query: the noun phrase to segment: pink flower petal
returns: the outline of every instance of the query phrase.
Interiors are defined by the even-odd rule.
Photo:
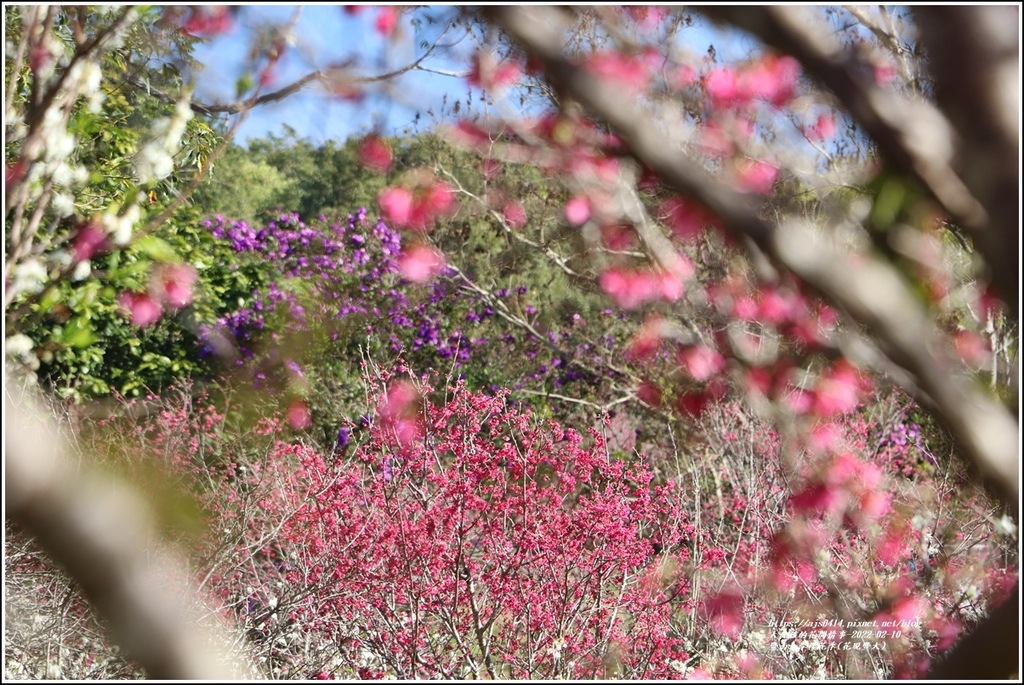
[[[526,224],[527,218],[525,211],[521,203],[514,201],[505,205],[503,212],[505,221],[513,228],[520,228]]]
[[[412,193],[403,188],[388,188],[383,190],[378,194],[377,201],[384,218],[396,228],[403,228],[409,224],[413,201]]]
[[[75,261],[79,262],[91,259],[94,255],[104,250],[107,242],[107,235],[106,231],[96,224],[90,223],[79,227],[74,239],[73,250],[75,257]]]
[[[394,33],[397,25],[399,14],[399,8],[392,6],[383,6],[379,8],[375,24],[376,31],[381,35],[385,37],[391,37]]]
[[[696,381],[705,381],[722,372],[725,367],[725,361],[720,353],[703,345],[692,345],[681,349],[677,355],[677,359],[680,363]]]
[[[712,629],[720,635],[728,637],[733,640],[739,640],[744,622],[743,610],[744,604],[743,596],[735,592],[728,591],[717,594],[704,602],[704,611],[708,618]]]
[[[806,134],[811,140],[822,141],[830,139],[834,137],[836,133],[836,126],[834,118],[830,115],[825,114],[819,116],[815,123],[806,129]]]
[[[369,135],[364,139],[359,148],[359,157],[362,164],[369,169],[377,173],[386,173],[391,167],[393,162],[393,158],[391,149],[387,142],[379,136],[375,135]]]
[[[296,430],[302,430],[308,428],[312,425],[311,415],[308,407],[304,401],[300,399],[296,399],[291,402],[287,411],[287,420],[290,426]]]
[[[705,77],[705,88],[711,100],[712,105],[716,107],[728,107],[739,104],[744,100],[741,93],[739,80],[734,70],[723,66],[710,72]]]
[[[191,303],[193,298],[193,289],[198,276],[194,267],[186,264],[165,264],[155,268],[153,276],[153,290],[159,302],[172,308],[179,309]]]
[[[422,426],[420,420],[420,408],[421,396],[418,390],[409,381],[399,381],[390,385],[378,405],[378,413],[383,427],[394,432],[402,445],[408,445],[422,436]]]
[[[746,191],[761,194],[768,194],[778,178],[780,172],[779,168],[769,163],[757,160],[744,160],[737,165],[737,181],[740,188]]]
[[[445,268],[445,262],[442,253],[432,247],[422,244],[415,244],[403,250],[398,259],[398,269],[402,276],[415,283],[422,284],[429,282]]]
[[[162,315],[162,305],[147,293],[136,293],[124,292],[118,298],[118,302],[124,312],[129,315],[132,325],[142,328],[156,323]]]

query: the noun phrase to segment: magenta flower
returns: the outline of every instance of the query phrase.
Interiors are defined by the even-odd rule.
[[[379,193],[377,199],[378,204],[385,219],[397,228],[405,227],[409,222],[413,204],[412,194],[404,188],[386,188]]]
[[[399,16],[399,8],[394,6],[383,6],[379,8],[375,23],[375,30],[382,36],[387,37],[391,37],[396,30]]]
[[[507,224],[514,228],[520,228],[526,224],[527,218],[525,211],[521,203],[514,201],[505,205],[503,212],[504,218]]]
[[[590,218],[591,212],[590,206],[588,201],[585,197],[577,196],[570,199],[565,207],[565,217],[570,224],[578,226],[583,224]]]
[[[391,149],[387,142],[378,135],[371,134],[364,139],[360,146],[358,151],[360,162],[366,167],[374,172],[383,174],[391,168],[393,161],[393,157]]]
[[[88,260],[105,248],[107,241],[107,232],[93,222],[80,226],[75,236],[73,246],[73,250],[76,262]]]

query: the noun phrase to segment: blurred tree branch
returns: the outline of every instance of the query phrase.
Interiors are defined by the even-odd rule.
[[[153,513],[140,494],[129,486],[73,466],[68,446],[64,443],[43,406],[9,373],[4,388],[5,480],[5,516],[23,523],[53,558],[68,571],[107,622],[117,640],[153,679],[248,679],[257,675],[225,654],[225,638],[190,612],[190,582],[183,559],[158,542]]]
[[[608,84],[564,57],[562,34],[564,19],[556,9],[538,7],[522,8],[505,7],[483,9],[486,17],[498,22],[541,62],[555,86],[616,129],[637,159],[654,171],[666,184],[708,206],[735,235],[749,237],[760,249],[870,328],[893,361],[908,371],[931,400],[971,465],[1014,513],[1019,505],[1019,425],[1012,414],[958,370],[954,356],[929,315],[895,267],[882,258],[867,253],[851,255],[805,223],[793,220],[773,225],[759,216],[757,201],[714,180],[670,144],[641,111]],[[1003,217],[985,211],[1006,209],[996,204],[982,208],[953,169],[950,133],[933,109],[935,127],[922,136],[916,110],[870,85],[857,74],[857,64],[810,34],[791,8],[716,9],[721,14],[795,56],[838,93],[853,114],[878,141],[883,152],[924,183],[948,211],[976,231],[988,230],[989,220],[998,227],[1017,220],[1016,214]],[[992,673],[1004,678],[1017,670],[1014,651],[1005,651],[997,662],[989,661]],[[1000,630],[1011,617],[1016,622],[1017,612],[994,613],[983,630]],[[968,641],[960,648],[969,652],[984,641]],[[957,649],[947,662],[957,664],[963,658]],[[997,270],[1004,287],[1010,276]],[[933,135],[943,137],[931,146],[927,144]],[[1014,308],[1018,299],[1008,297]]]

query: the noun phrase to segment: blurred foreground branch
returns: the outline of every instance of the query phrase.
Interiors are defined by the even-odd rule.
[[[756,199],[713,179],[675,147],[641,110],[612,86],[571,61],[563,52],[564,18],[556,8],[503,8],[487,8],[487,16],[498,22],[540,62],[556,87],[610,125],[621,137],[638,161],[654,171],[668,186],[699,201],[716,214],[733,234],[749,238],[778,264],[790,270],[860,322],[868,325],[889,357],[913,376],[921,391],[933,400],[936,410],[956,440],[962,454],[1013,513],[1019,505],[1019,426],[1013,415],[961,370],[951,349],[924,306],[892,263],[869,253],[850,254],[803,222],[783,219],[776,223],[762,219]],[[851,113],[881,139],[883,151],[892,154],[934,193],[941,203],[980,230],[1000,230],[978,225],[985,213],[955,173],[948,158],[920,157],[923,147],[908,144],[899,127],[905,118],[896,99],[878,95],[874,88],[864,107],[851,107]],[[771,25],[793,30],[780,37],[760,36],[770,44],[800,47],[798,57],[809,61],[809,71],[822,67],[826,83],[859,87],[860,80],[838,75],[848,62],[801,41],[806,37],[781,18]],[[995,612],[978,630],[1013,636],[1019,612],[1013,599],[1012,608]],[[1004,677],[1018,671],[1015,649],[982,656],[990,677]],[[960,664],[987,641],[968,638],[943,663]],[[997,227],[1007,218],[987,217]],[[860,90],[843,94],[853,101]],[[942,676],[944,667],[940,662],[934,673]]]
[[[227,637],[212,626],[201,623],[196,613],[185,562],[158,540],[152,510],[135,489],[73,465],[68,446],[61,439],[45,407],[9,373],[4,389],[5,481],[5,516],[23,524],[39,541],[45,550],[72,575],[129,656],[135,659],[152,679],[252,679],[259,675],[227,655]]]

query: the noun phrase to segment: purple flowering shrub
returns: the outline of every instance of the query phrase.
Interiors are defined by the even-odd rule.
[[[364,359],[392,368],[400,359],[414,369],[443,369],[466,379],[472,388],[493,392],[503,387],[524,392],[523,398],[542,405],[547,393],[608,397],[617,386],[629,387],[628,374],[617,351],[626,315],[606,308],[591,324],[576,312],[565,317],[564,323],[551,324],[551,316],[543,319],[527,286],[487,289],[451,267],[427,285],[414,284],[400,275],[401,235],[382,220],[372,221],[363,209],[343,220],[318,219],[307,224],[294,213],[283,213],[262,227],[217,216],[203,222],[213,237],[230,245],[236,257],[229,269],[260,273],[248,298],[239,298],[239,306],[222,314],[214,325],[203,328],[203,354],[211,358],[228,342],[234,351],[233,364],[249,376],[255,388],[279,397],[293,410],[289,420],[297,429],[320,423],[324,439],[334,442],[338,417],[349,414],[359,393],[357,368]]]

